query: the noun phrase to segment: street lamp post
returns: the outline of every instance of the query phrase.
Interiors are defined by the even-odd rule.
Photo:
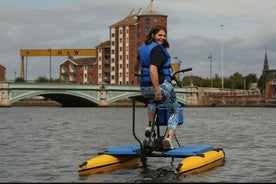
[[[245,72],[247,71],[244,71],[244,92],[245,94],[246,86],[246,76]]]
[[[51,72],[52,74],[51,69],[51,46],[49,49],[49,82],[51,82],[51,77],[52,79],[51,74],[52,76]]]
[[[223,66],[223,25],[219,25],[221,26],[221,31],[222,35],[221,40],[221,68],[222,82],[222,88],[224,88],[224,81]]]
[[[208,55],[208,59],[210,59],[210,75],[211,87],[211,89],[213,85],[212,82],[212,53],[209,57]]]

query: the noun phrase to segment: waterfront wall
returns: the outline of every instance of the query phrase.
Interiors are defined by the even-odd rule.
[[[201,106],[213,107],[214,106],[245,107],[254,107],[263,106],[276,107],[276,99],[266,99],[262,94],[261,96],[260,90],[256,89],[252,90],[230,89],[200,87],[194,86],[186,86],[187,95],[186,106],[196,107]]]
[[[207,106],[233,106],[237,107],[252,106],[265,106],[265,99],[261,96],[205,96],[203,97],[202,98],[202,104],[200,105]]]

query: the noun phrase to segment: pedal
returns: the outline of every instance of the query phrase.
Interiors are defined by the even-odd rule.
[[[148,126],[145,130],[145,135],[147,138],[151,136],[151,128],[149,127]]]
[[[163,146],[162,142],[164,138],[164,136],[161,136],[155,140],[152,144],[152,147],[154,151],[163,151]]]

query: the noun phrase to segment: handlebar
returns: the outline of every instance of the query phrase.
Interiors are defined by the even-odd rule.
[[[178,81],[176,77],[175,78],[176,74],[183,72],[182,73],[189,71],[193,70],[191,69],[193,68],[186,68],[188,69],[183,69],[175,72],[171,77],[171,79],[175,81],[180,88],[182,88],[182,86],[180,82],[181,81]]]
[[[183,69],[175,72],[173,75],[174,76],[178,73],[184,72],[182,73],[189,71],[193,70],[191,69],[193,68],[186,68],[188,69]]]
[[[182,88],[182,86],[180,82],[179,82],[175,76],[177,75],[175,74],[187,72],[192,70],[192,68],[185,68],[187,69],[183,69],[175,72],[174,73],[171,77],[171,79],[175,81],[180,88]],[[134,73],[135,76],[140,76],[142,75],[138,73]]]

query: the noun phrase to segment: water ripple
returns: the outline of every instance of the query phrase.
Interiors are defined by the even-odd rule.
[[[226,155],[225,164],[210,171],[194,175],[183,175],[177,176],[172,172],[182,159],[177,159],[173,162],[168,158],[149,158],[147,169],[141,167],[130,169],[125,169],[83,177],[79,177],[77,170],[79,164],[95,156],[109,147],[127,144],[138,144],[132,134],[132,108],[86,108],[26,107],[1,108],[0,139],[0,160],[1,164],[0,171],[1,182],[107,182],[156,183],[169,182],[173,183],[194,182],[276,182],[276,170],[275,155],[276,149],[275,124],[276,114],[274,108],[184,108],[184,124],[177,129],[177,137],[182,145],[189,144],[207,144],[224,149]],[[135,131],[137,136],[142,140],[147,120],[145,108],[136,108],[136,122]]]

